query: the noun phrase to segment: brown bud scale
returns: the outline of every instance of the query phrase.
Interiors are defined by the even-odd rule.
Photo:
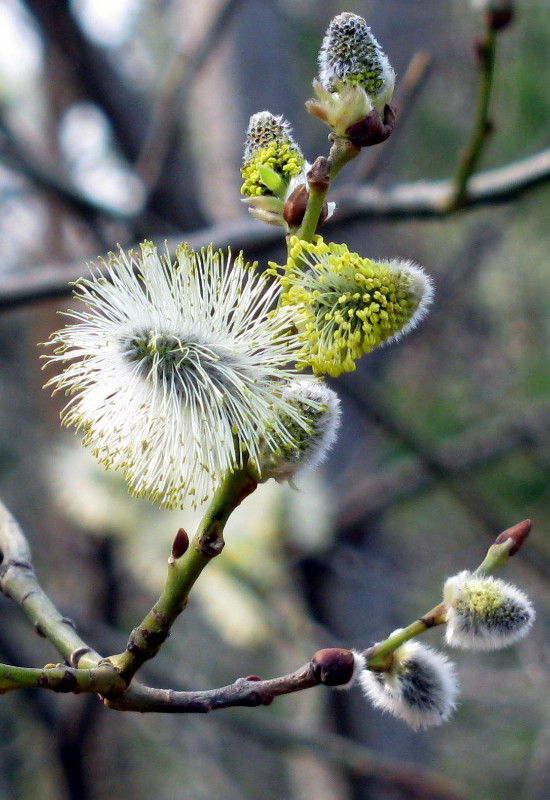
[[[305,184],[301,184],[293,190],[287,199],[284,206],[283,213],[284,220],[288,224],[289,228],[295,228],[299,227],[303,219],[307,206],[309,195],[307,188]]]
[[[323,190],[328,188],[330,184],[329,165],[328,159],[320,155],[314,162],[307,173],[307,177],[310,187]]]
[[[508,552],[509,556],[515,555],[520,549],[531,530],[532,526],[532,520],[527,519],[507,529],[498,536],[495,541],[495,544],[501,544],[509,540],[514,540],[515,543]]]
[[[328,686],[336,686],[348,683],[352,678],[355,666],[355,661],[353,653],[348,650],[336,648],[328,648],[317,651],[314,655],[311,662],[316,675],[321,683]]]
[[[374,109],[362,119],[347,128],[346,133],[352,145],[358,148],[375,145],[385,141],[392,133],[395,127],[396,115],[396,111],[394,107],[385,104],[382,116],[377,109]]]
[[[512,21],[514,17],[513,8],[504,10],[488,12],[487,17],[487,26],[493,30],[500,30],[508,26]]]

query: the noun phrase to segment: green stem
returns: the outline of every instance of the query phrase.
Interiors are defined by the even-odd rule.
[[[515,545],[514,540],[510,539],[499,544],[494,544],[490,547],[484,560],[475,570],[475,574],[481,576],[490,574],[499,568],[505,565],[509,559],[511,551]]]
[[[488,117],[494,78],[497,32],[487,25],[484,37],[479,46],[479,56],[480,60],[478,89],[473,126],[469,137],[460,155],[454,178],[454,190],[445,210],[450,211],[461,207],[466,200],[468,181],[478,165],[490,129]]]
[[[367,667],[374,671],[385,671],[390,668],[395,650],[407,641],[423,633],[434,626],[444,624],[446,607],[444,603],[440,603],[424,616],[398,632],[393,634],[385,640],[369,649],[365,654],[367,661]]]
[[[0,663],[0,695],[16,689],[25,688],[47,689],[60,693],[76,693],[91,692],[101,694],[114,694],[125,689],[126,685],[112,665],[104,664],[92,669],[78,669],[59,664],[55,665],[49,665],[42,669],[17,667]]]
[[[301,224],[296,233],[299,239],[307,242],[311,242],[316,233],[323,207],[324,202],[330,187],[330,183],[326,188],[320,188],[310,185],[309,196],[305,213]]]
[[[257,482],[243,469],[228,475],[216,493],[187,551],[179,558],[169,557],[168,570],[164,588],[158,600],[137,628],[132,632],[126,650],[122,653],[108,658],[128,684],[144,662],[154,657],[167,637],[174,622],[187,604],[189,594],[195,582],[208,563],[221,552],[224,546],[223,532],[227,521],[233,510],[257,487]]]
[[[343,137],[334,135],[328,161],[328,169],[331,183],[343,168],[352,160],[360,154],[361,149],[354,146],[347,137]]]
[[[295,234],[300,240],[311,242],[316,233],[325,200],[333,181],[345,165],[359,154],[360,150],[351,144],[348,138],[333,135],[331,148],[328,159],[320,158],[315,161],[308,175],[309,189],[309,195],[305,213],[301,224]]]

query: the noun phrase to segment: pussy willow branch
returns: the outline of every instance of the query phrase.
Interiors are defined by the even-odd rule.
[[[160,689],[144,686],[137,682],[133,683],[124,694],[105,699],[104,703],[110,708],[143,712],[186,713],[204,713],[230,707],[256,707],[262,705],[270,705],[276,697],[304,690],[322,684],[321,676],[311,661],[290,674],[267,680],[244,678],[237,679],[234,683],[223,687],[202,691],[177,691],[169,689]]]
[[[103,695],[123,690],[125,686],[124,682],[117,676],[111,665],[103,664],[93,668],[86,669],[70,667],[64,664],[50,664],[42,668],[24,668],[0,663],[0,695],[20,688],[48,689],[58,693],[91,693]]]
[[[374,671],[384,671],[390,668],[394,651],[404,643],[432,628],[446,623],[446,608],[445,603],[441,602],[421,617],[406,627],[392,634],[385,640],[375,645],[364,652],[367,662],[367,667]],[[489,575],[506,564],[509,558],[517,553],[524,543],[532,528],[532,520],[525,520],[500,533],[494,542],[489,548],[483,562],[475,569],[475,574],[482,575]]]
[[[454,189],[453,180],[425,181],[397,184],[389,187],[369,185],[360,186],[339,197],[337,213],[327,224],[327,228],[354,219],[385,219],[440,218],[455,212],[448,208]],[[508,202],[550,180],[550,147],[534,155],[506,166],[477,174],[468,182],[468,194],[462,208]],[[36,301],[66,296],[72,291],[69,282],[81,277],[85,270],[81,259],[75,262],[51,263],[0,276],[0,310],[15,308]],[[184,240],[196,251],[212,242],[215,248],[260,252],[268,250],[281,241],[281,233],[279,228],[259,224],[256,220],[241,219],[212,226],[190,234],[183,233],[177,237],[168,237],[166,241],[171,252]],[[97,254],[93,253],[89,258],[95,258]],[[158,245],[163,246],[164,238]]]
[[[161,646],[168,636],[173,624],[187,603],[189,594],[195,582],[208,563],[222,551],[224,544],[223,534],[225,525],[230,515],[246,496],[256,489],[257,484],[244,469],[229,475],[217,491],[187,551],[177,558],[173,556],[169,559],[167,576],[165,586],[158,600],[137,628],[132,632],[125,651],[120,654],[112,656],[108,659],[128,685],[144,662],[155,656]]]
[[[317,651],[309,662],[291,674],[263,681],[255,677],[242,678],[227,686],[212,690],[185,692],[148,687],[131,680],[141,665],[156,654],[168,634],[171,624],[185,606],[190,589],[206,564],[223,549],[223,528],[231,512],[255,487],[244,472],[235,474],[215,497],[189,549],[177,558],[171,557],[165,590],[151,611],[132,635],[127,651],[104,660],[80,638],[71,623],[61,615],[39,585],[32,568],[28,544],[20,528],[4,506],[0,504],[0,550],[3,558],[0,573],[0,589],[23,609],[38,631],[48,638],[69,664],[48,664],[42,669],[32,669],[0,664],[0,694],[19,688],[41,688],[63,693],[93,692],[99,694],[107,706],[114,709],[145,712],[202,713],[228,707],[269,705],[276,697],[320,685],[337,686],[348,682],[352,676],[354,657],[350,650],[333,648]],[[392,654],[402,643],[445,621],[445,607],[439,603],[429,613],[364,652],[369,670],[385,670],[391,664]],[[527,520],[500,533],[476,572],[487,574],[502,566],[523,544],[531,528],[531,522]]]
[[[344,166],[359,155],[360,149],[353,146],[347,138],[330,134],[331,147],[328,158],[318,157],[307,174],[309,193],[307,205],[302,223],[296,233],[297,237],[304,241],[312,241],[314,235],[316,234],[324,203],[332,183]]]

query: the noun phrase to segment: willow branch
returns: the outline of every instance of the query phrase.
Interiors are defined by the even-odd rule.
[[[184,607],[191,587],[206,565],[223,547],[223,529],[231,512],[256,486],[244,471],[231,474],[217,493],[189,549],[186,534],[180,529],[174,542],[165,589],[151,611],[132,635],[127,648],[122,654],[103,659],[81,640],[68,620],[62,617],[39,586],[32,569],[28,544],[18,525],[5,508],[0,505],[0,546],[3,559],[0,571],[0,588],[20,605],[37,627],[68,660],[69,664],[49,664],[41,670],[0,664],[0,694],[20,688],[48,689],[55,692],[98,693],[108,707],[118,710],[175,713],[203,713],[228,707],[269,705],[276,697],[321,685],[334,687],[350,684],[356,672],[356,656],[350,649],[330,648],[317,651],[309,662],[290,674],[266,680],[251,676],[239,679],[229,686],[203,691],[180,691],[147,687],[132,679],[142,663],[156,654],[169,633],[170,627]],[[394,651],[406,641],[447,620],[445,603],[439,603],[427,614],[364,652],[367,668],[378,672],[390,668]],[[521,548],[531,529],[531,522],[526,520],[504,531],[496,539],[476,573],[489,574],[502,566]]]
[[[1,557],[0,576],[0,588],[2,592],[20,606],[38,633],[48,639],[62,656],[74,667],[93,668],[99,664],[101,657],[78,634],[72,621],[62,615],[45,593],[38,582],[32,567],[30,549],[27,541],[19,526],[4,505],[0,503],[0,553]]]
[[[251,478],[245,469],[229,474],[216,493],[188,549],[183,544],[183,530],[176,538],[171,556],[168,561],[168,568],[165,586],[158,600],[137,628],[133,629],[124,653],[111,656],[109,660],[128,684],[139,669],[146,661],[154,657],[168,636],[174,622],[187,604],[189,594],[195,582],[208,563],[221,552],[224,546],[223,532],[227,521],[233,511],[257,486],[257,482]]]
[[[385,640],[376,644],[364,652],[368,669],[375,671],[384,671],[390,669],[394,651],[404,643],[420,635],[433,627],[445,624],[447,619],[447,608],[445,602],[441,602],[421,617],[406,627],[395,632]],[[531,530],[532,526],[531,520],[525,520],[507,529],[498,535],[493,543],[489,548],[484,559],[474,572],[479,575],[489,575],[506,564],[510,557],[516,554],[523,545]]]
[[[260,680],[254,677],[237,679],[234,683],[223,687],[201,691],[180,691],[148,687],[134,681],[124,694],[104,699],[104,704],[113,709],[129,711],[175,713],[206,713],[224,708],[237,707],[254,707],[271,704],[276,697],[304,690],[318,685],[322,682],[319,671],[309,662],[297,670],[287,675],[267,680]]]
[[[123,690],[126,686],[111,665],[105,664],[89,669],[76,668],[61,664],[51,664],[41,669],[19,667],[0,663],[0,695],[21,688],[46,689],[59,693],[86,693],[105,694]]]
[[[363,218],[395,218],[442,217],[456,212],[449,206],[454,190],[454,180],[420,181],[399,184],[388,187],[368,185],[360,187],[339,200],[338,219]],[[481,205],[490,205],[512,201],[522,194],[550,180],[550,147],[536,154],[501,167],[479,173],[471,178],[468,185],[468,194],[461,208],[471,208]]]

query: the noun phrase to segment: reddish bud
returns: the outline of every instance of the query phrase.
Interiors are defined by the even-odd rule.
[[[353,676],[355,665],[355,661],[353,653],[348,650],[336,648],[328,648],[317,651],[311,660],[316,676],[318,676],[321,683],[328,686],[337,686],[345,684],[349,682]]]
[[[172,546],[172,557],[176,559],[180,558],[187,550],[189,546],[189,539],[188,535],[184,529],[180,528],[177,533]]]
[[[291,229],[299,227],[303,221],[309,197],[308,188],[303,184],[295,189],[289,196],[284,206],[283,215],[285,221]],[[328,216],[328,207],[325,201],[320,215],[318,225],[322,224]]]
[[[530,532],[532,527],[532,521],[528,519],[509,528],[500,534],[495,540],[495,544],[501,544],[509,540],[513,540],[515,543],[508,552],[509,556],[515,555],[522,546]]]
[[[245,678],[246,681],[261,681],[261,678],[255,675],[250,675]]]
[[[290,228],[298,228],[303,219],[307,205],[309,196],[308,190],[304,183],[295,188],[286,201],[284,206],[283,213],[284,220]]]
[[[385,104],[382,116],[376,108],[360,120],[347,128],[346,133],[352,145],[358,148],[375,145],[385,141],[392,133],[395,127],[396,115],[396,111],[394,107]]]

